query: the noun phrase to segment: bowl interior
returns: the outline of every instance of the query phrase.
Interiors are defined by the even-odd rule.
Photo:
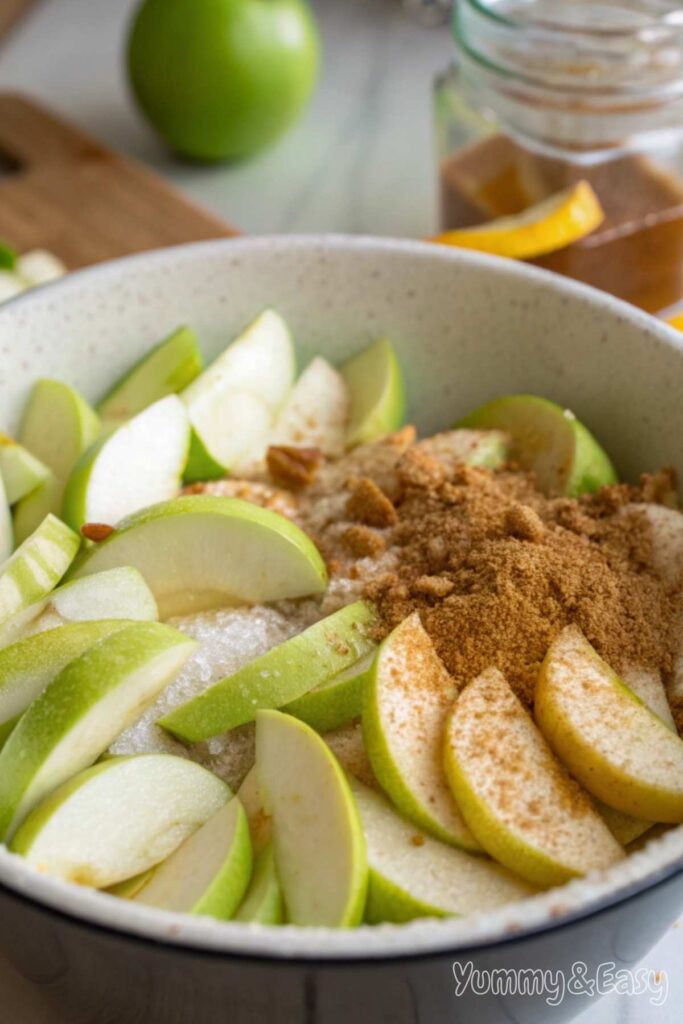
[[[14,301],[0,311],[0,430],[14,431],[32,382],[49,375],[69,381],[93,401],[154,342],[183,322],[197,329],[207,358],[217,354],[247,321],[269,304],[279,310],[293,327],[302,366],[315,352],[339,362],[382,333],[395,342],[407,377],[409,417],[425,433],[445,428],[476,404],[505,393],[532,391],[569,406],[601,439],[625,479],[668,464],[683,472],[683,412],[679,384],[683,371],[683,347],[674,333],[651,318],[597,292],[525,266],[416,243],[327,237],[220,241],[161,251],[94,268]],[[502,910],[460,921],[422,921],[398,928],[388,925],[351,934],[292,929],[251,929],[137,907],[36,874],[17,858],[0,849],[0,881],[70,913],[170,942],[281,956],[379,956],[462,946],[557,922],[557,913],[582,914],[600,901],[617,899],[683,864],[683,834],[679,828],[611,871]]]

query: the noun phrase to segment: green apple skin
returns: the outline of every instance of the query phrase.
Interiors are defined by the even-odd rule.
[[[356,602],[325,618],[249,663],[232,675],[218,682],[196,697],[159,720],[158,724],[178,738],[190,742],[204,740],[254,720],[259,710],[280,708],[355,662],[375,645],[368,635],[368,629],[377,617],[373,607],[364,602]]]
[[[47,596],[62,578],[71,564],[80,546],[80,537],[54,516],[49,514],[34,533],[29,536],[0,568],[0,634],[4,624],[23,609]]]
[[[210,818],[153,871],[147,883],[134,898],[137,903],[163,909],[226,920],[231,918],[240,904],[249,884],[252,868],[252,854],[246,815],[238,799],[234,796]]]
[[[447,716],[457,695],[456,686],[435,652],[430,638],[420,623],[418,612],[402,622],[381,644],[365,686],[362,719],[363,739],[372,770],[380,785],[400,812],[420,827],[442,841],[473,852],[481,852],[481,847],[462,816],[448,786],[442,766],[442,742]],[[401,710],[396,712],[396,694],[400,685],[402,693]]]
[[[0,472],[0,566],[10,557],[14,547],[14,532],[10,508],[2,475]]]
[[[386,922],[402,923],[421,917],[459,916],[486,910],[522,899],[536,892],[535,888],[496,864],[437,841],[397,814],[384,797],[350,776],[349,782],[360,816],[366,840],[369,874],[365,921],[371,924]]]
[[[256,736],[256,767],[266,810],[272,814],[276,868],[284,896],[287,920],[291,925],[354,928],[362,919],[367,889],[367,863],[364,837],[356,805],[346,776],[324,741],[308,725],[278,711],[260,710],[257,717]]]
[[[141,509],[175,497],[180,488],[190,446],[190,425],[184,405],[176,395],[167,395],[106,434],[80,456],[68,480],[63,498],[62,517],[73,529],[78,530],[88,521],[112,525]]]
[[[586,427],[575,418],[573,414],[545,398],[529,394],[508,396],[491,401],[464,417],[456,426],[475,429],[499,429],[509,434],[512,441],[511,455],[526,469],[536,472],[539,485],[546,494],[576,497],[584,493],[593,493],[601,487],[618,482],[617,474],[608,456]]]
[[[0,433],[0,475],[4,482],[8,504],[13,505],[35,489],[39,485],[48,478],[49,472],[48,468],[25,447],[4,434]]]
[[[316,80],[318,61],[318,40],[313,18],[308,6],[298,0],[144,0],[134,20],[128,44],[128,68],[133,89],[140,107],[169,147],[196,160],[213,161],[246,157],[272,142],[292,123],[309,97]]]
[[[187,462],[183,479],[186,484],[221,479],[228,474],[228,470],[212,456],[196,430],[192,427],[190,437],[190,444]]]
[[[9,838],[33,807],[69,778],[91,765],[121,731],[133,722],[195,650],[197,643],[172,628],[158,623],[136,623],[103,638],[64,668],[32,703],[12,732],[0,754],[0,837]]]
[[[380,339],[347,362],[340,370],[349,390],[351,401],[351,417],[346,439],[347,446],[352,446],[369,441],[400,428],[403,424],[405,413],[405,392],[401,367],[395,352],[388,339]]]
[[[120,423],[130,418],[157,401],[171,394],[177,394],[190,384],[203,370],[203,361],[196,334],[189,327],[181,326],[155,346],[132,367],[111,389],[101,400],[97,407],[97,412],[104,422]]]
[[[32,491],[18,502],[13,508],[13,530],[16,544],[21,544],[36,530],[49,514],[57,515],[61,513],[65,484],[61,482],[50,472],[48,477]]]
[[[75,623],[33,635],[0,649],[0,736],[5,728],[12,726],[31,703],[63,669],[101,639],[129,625],[124,619]]]
[[[31,812],[14,836],[9,848],[42,872],[55,875],[79,884],[105,889],[146,872],[163,861],[231,798],[230,790],[223,782],[203,767],[187,759],[164,754],[109,758],[80,773],[59,787]]]
[[[330,732],[348,723],[362,714],[365,691],[375,654],[374,649],[358,662],[283,707],[283,711],[300,719],[320,733]]]
[[[233,919],[245,923],[256,923],[264,925],[281,925],[285,920],[283,895],[277,875],[273,846],[269,843],[256,858],[251,883],[242,903]]]
[[[676,824],[683,822],[683,740],[637,696],[596,652],[577,627],[565,628],[552,644],[541,667],[536,688],[534,711],[538,725],[557,756],[574,776],[592,795],[617,811],[646,821]]]
[[[124,519],[106,540],[84,551],[68,578],[77,578],[114,567],[133,566],[142,573],[157,601],[161,619],[234,603],[260,603],[288,597],[300,597],[322,592],[327,584],[327,571],[320,553],[303,531],[280,515],[239,499],[203,495],[181,497],[151,507]],[[216,538],[214,547],[208,552],[206,540],[211,537]]]

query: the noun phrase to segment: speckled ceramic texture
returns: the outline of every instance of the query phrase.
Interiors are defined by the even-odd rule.
[[[611,298],[526,266],[421,244],[361,239],[315,237],[221,241],[145,255],[96,268],[14,301],[0,312],[0,429],[13,431],[33,380],[44,375],[66,379],[93,401],[152,344],[182,322],[197,329],[207,358],[218,353],[247,321],[269,304],[281,311],[294,329],[302,366],[315,352],[340,361],[380,334],[387,334],[397,346],[408,382],[409,415],[425,433],[446,427],[471,407],[502,393],[528,391],[542,394],[572,408],[602,440],[624,477],[633,478],[644,469],[673,464],[683,474],[683,347],[676,333]],[[498,911],[463,920],[423,921],[400,927],[363,928],[353,933],[251,927],[169,914],[137,906],[38,875],[4,850],[0,851],[0,883],[74,916],[169,943],[270,957],[366,958],[472,948],[509,935],[551,928],[620,901],[683,869],[683,833],[679,828],[607,872]],[[671,905],[671,921],[680,907]]]

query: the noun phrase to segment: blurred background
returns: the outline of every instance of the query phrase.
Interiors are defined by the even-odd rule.
[[[203,204],[247,232],[341,231],[414,236],[426,235],[436,227],[436,192],[431,109],[432,78],[450,61],[453,49],[449,26],[443,21],[443,1],[397,0],[312,0],[321,38],[320,78],[311,103],[293,127],[269,148],[243,163],[200,167],[184,163],[170,155],[144,122],[130,95],[124,71],[124,41],[137,0],[35,0],[0,41],[0,90],[19,90],[40,99],[107,144],[148,164]]]

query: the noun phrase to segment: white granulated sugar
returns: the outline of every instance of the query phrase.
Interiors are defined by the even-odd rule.
[[[163,752],[187,756],[208,767],[234,786],[253,757],[253,728],[246,727],[187,748],[157,726],[156,721],[176,707],[196,696],[221,679],[235,672],[245,664],[302,630],[321,615],[315,602],[283,602],[284,607],[279,609],[261,606],[205,612],[169,620],[169,624],[199,641],[198,649],[151,707],[110,746],[112,754],[132,754]]]

